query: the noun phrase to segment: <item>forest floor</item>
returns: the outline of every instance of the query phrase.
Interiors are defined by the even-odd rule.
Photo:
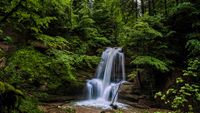
[[[90,107],[83,106],[79,106],[64,102],[59,102],[57,103],[43,103],[38,107],[43,111],[45,112],[43,113],[150,113],[159,112],[166,113],[170,111],[168,110],[155,108],[143,109],[134,107],[130,107],[127,109],[108,110],[105,110],[100,108]]]

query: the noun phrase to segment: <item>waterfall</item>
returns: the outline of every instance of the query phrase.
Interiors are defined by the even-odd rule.
[[[87,83],[88,95],[88,99],[101,99],[107,101],[112,101],[114,98],[117,92],[120,82],[125,80],[125,76],[124,61],[124,55],[121,48],[107,48],[102,54],[100,63],[99,64],[96,72],[96,76],[95,78],[88,81]],[[115,100],[117,100],[116,98]]]
[[[113,48],[109,47],[102,53],[101,58],[101,60],[98,66],[96,71],[95,76],[93,79],[87,81],[86,85],[87,89],[87,100],[82,102],[78,102],[77,104],[79,105],[92,106],[105,108],[109,108],[111,103],[114,102],[118,107],[122,107],[122,109],[125,105],[117,102],[118,94],[118,90],[122,82],[125,81],[125,75],[124,58],[124,54],[122,50],[122,48],[116,48],[118,47]]]

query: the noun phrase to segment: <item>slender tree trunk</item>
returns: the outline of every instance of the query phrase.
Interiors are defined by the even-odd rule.
[[[152,1],[152,9],[153,15],[156,15],[155,2],[154,0],[150,0]]]
[[[151,15],[151,0],[148,0],[148,5],[149,15]]]
[[[144,4],[144,0],[141,0],[141,13],[144,14],[145,12]]]
[[[167,0],[164,0],[165,13],[165,16],[167,16]]]
[[[179,3],[179,0],[176,0],[176,5],[180,4]]]
[[[138,1],[136,0],[135,3],[136,1],[135,6],[136,11],[135,9],[136,14],[135,12],[136,16],[135,14],[136,18],[138,17],[138,12],[139,14],[138,9]]]
[[[134,16],[135,9],[134,0],[132,0],[131,3],[131,15]]]
[[[138,81],[141,89],[143,89],[143,87],[141,79],[140,71],[138,69],[137,73]]]
[[[73,22],[72,18],[73,20],[72,15],[72,10],[73,4],[73,0],[71,0],[70,3],[70,13],[69,11],[70,15],[69,13],[70,18],[70,22],[72,29],[73,27],[73,25],[72,20]]]

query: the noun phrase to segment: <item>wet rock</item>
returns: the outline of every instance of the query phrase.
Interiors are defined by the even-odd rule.
[[[16,50],[16,46],[12,45],[6,44],[0,41],[0,50],[1,48],[4,52],[9,53],[10,53]]]
[[[117,113],[113,110],[104,110],[99,113]]]
[[[139,99],[138,104],[142,105],[143,106],[156,107],[157,107],[157,103],[154,101],[150,101],[150,100],[146,98],[141,98],[143,99]]]
[[[125,82],[127,83],[123,83],[120,88],[119,93],[119,98],[122,99],[134,102],[138,102],[139,99],[145,98],[145,96],[144,95],[140,95],[140,91],[136,89],[135,90],[135,85],[134,84],[130,82]]]
[[[131,82],[126,82],[122,84],[121,85],[119,91],[120,94],[129,94],[133,93],[133,90],[132,90],[134,86]]]
[[[135,107],[140,108],[144,108],[145,109],[150,107],[148,106],[153,104],[149,101],[148,102],[149,97],[147,95],[143,95],[141,91],[136,84],[131,82],[127,82],[123,84],[122,84],[119,91],[119,102],[121,102],[129,105]]]
[[[6,59],[7,58],[3,57],[1,58],[0,59],[0,69],[4,68],[6,65]]]

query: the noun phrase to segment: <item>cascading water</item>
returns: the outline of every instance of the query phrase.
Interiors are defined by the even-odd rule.
[[[120,107],[121,106],[123,106],[123,104],[117,102],[118,92],[119,87],[122,82],[125,81],[125,74],[124,59],[124,55],[122,49],[123,48],[111,48],[109,47],[102,53],[101,60],[96,71],[96,73],[95,78],[87,81],[87,96],[88,100],[87,101],[79,102],[78,105],[83,105],[94,106],[99,107],[108,108],[111,103],[114,102]]]

